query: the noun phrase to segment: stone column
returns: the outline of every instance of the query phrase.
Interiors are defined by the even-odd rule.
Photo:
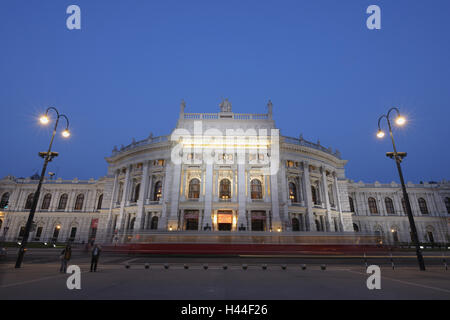
[[[279,202],[278,180],[277,178],[279,173],[278,169],[275,174],[271,175],[270,176],[270,182],[272,193],[271,192],[272,206],[272,230],[276,231],[278,228],[282,228],[282,225],[280,217]]]
[[[181,171],[182,167],[181,163],[177,164],[174,164],[173,173],[173,178],[172,185],[170,189],[170,214],[168,218],[168,223],[170,227],[171,225],[173,230],[178,230],[178,215],[179,199],[180,189]]]
[[[238,200],[238,212],[237,227],[238,229],[241,224],[241,223],[248,228],[246,221],[246,181],[245,171],[246,167],[245,161],[241,161],[242,159],[238,161],[238,188],[237,192]]]
[[[337,175],[338,174],[334,173],[334,179],[335,191],[335,195],[336,203],[339,214],[339,231],[344,231],[344,226],[342,212],[342,207],[340,198],[339,193],[340,195],[339,189]]]
[[[120,173],[118,172],[121,170],[115,170],[114,180],[113,185],[112,194],[109,207],[108,215],[108,219],[107,230],[111,230],[112,226],[113,219],[112,212],[112,208],[113,210],[118,184],[118,178]]]
[[[117,229],[122,230],[124,229],[124,222],[125,224],[124,217],[124,210],[125,204],[127,200],[128,191],[129,187],[131,166],[130,164],[126,169],[125,182],[124,181],[123,192],[120,207],[119,215],[117,223]]]
[[[305,231],[317,231],[315,223],[313,214],[312,197],[311,185],[310,181],[309,168],[309,163],[307,162],[302,162],[303,172],[303,178],[302,180],[304,185],[305,195],[305,205],[307,209],[306,215],[305,218]]]
[[[144,217],[145,212],[144,211],[145,196],[148,192],[147,190],[148,186],[148,182],[149,174],[148,176],[149,166],[149,162],[145,161],[142,172],[141,185],[139,192],[139,198],[137,201],[138,210],[137,208],[136,218],[134,226],[134,230],[144,229],[143,228],[143,224],[145,220]]]
[[[331,210],[328,193],[328,185],[326,175],[326,171],[324,167],[321,167],[322,183],[323,187],[323,191],[325,203],[326,211],[326,229],[329,233],[331,230],[330,226],[331,220]]]
[[[213,226],[212,223],[212,204],[213,176],[213,164],[211,163],[206,163],[206,167],[205,188],[205,201],[204,214],[202,230],[203,230],[204,225],[205,227],[207,223],[211,229],[211,231]]]

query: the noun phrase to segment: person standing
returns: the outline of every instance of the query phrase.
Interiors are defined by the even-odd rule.
[[[97,244],[95,244],[94,249],[93,247],[92,254],[90,271],[91,272],[93,271],[96,272],[98,262],[101,250],[100,246]]]
[[[67,267],[67,265],[71,258],[72,250],[70,245],[66,245],[66,246],[62,251],[60,256],[61,260],[61,264],[60,271],[62,273],[66,273]]]

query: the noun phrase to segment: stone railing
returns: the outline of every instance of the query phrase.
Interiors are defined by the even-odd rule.
[[[327,148],[319,144],[314,143],[308,141],[301,138],[299,139],[291,137],[283,136],[284,142],[286,143],[298,145],[311,148],[314,149],[330,154],[338,158],[339,159],[341,159],[341,154],[337,149],[334,153],[331,147]]]
[[[192,120],[209,120],[222,119],[227,118],[225,119],[242,120],[266,120],[270,119],[269,114],[249,114],[227,113],[185,113],[181,115],[183,119]]]
[[[143,140],[138,141],[134,141],[130,144],[126,146],[122,146],[120,149],[114,148],[112,152],[112,156],[114,156],[122,152],[134,149],[141,146],[154,144],[162,142],[169,141],[169,135],[165,135],[167,136],[150,137]]]

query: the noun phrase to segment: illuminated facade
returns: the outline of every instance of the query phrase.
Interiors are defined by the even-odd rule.
[[[42,189],[35,218],[35,226],[30,236],[33,241],[68,241],[82,242],[94,238],[110,242],[114,235],[169,231],[202,232],[306,232],[352,232],[379,233],[391,241],[410,242],[408,221],[402,207],[400,186],[394,183],[388,185],[355,183],[346,179],[344,167],[347,161],[341,159],[340,152],[299,138],[281,136],[272,118],[272,102],[268,102],[268,112],[263,114],[238,114],[232,112],[230,103],[226,100],[221,103],[219,113],[185,113],[185,102],[181,104],[179,118],[175,129],[170,136],[149,137],[119,149],[115,147],[111,155],[106,158],[108,165],[107,175],[99,180],[82,181],[46,180]],[[450,210],[450,183],[443,182],[439,184],[407,184],[421,242],[448,242]],[[20,239],[27,217],[33,192],[38,180],[6,177],[0,181],[0,194],[2,201],[0,234],[11,242]]]

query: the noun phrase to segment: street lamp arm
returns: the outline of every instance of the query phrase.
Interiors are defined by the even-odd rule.
[[[58,117],[64,118],[66,121],[66,130],[68,130],[69,126],[69,120],[67,116],[63,114],[59,115]]]
[[[397,116],[400,116],[400,112],[398,108],[394,107],[393,107],[390,109],[389,110],[387,114],[387,118],[389,118],[391,112],[395,110],[397,114]]]
[[[49,107],[49,109],[48,107],[45,114],[47,115],[50,110],[54,110],[56,112],[58,119],[60,116],[60,115],[57,109],[53,107]]]
[[[379,117],[378,122],[378,130],[381,131],[381,128],[380,123],[383,118],[384,118],[388,119],[386,115],[383,115]]]

